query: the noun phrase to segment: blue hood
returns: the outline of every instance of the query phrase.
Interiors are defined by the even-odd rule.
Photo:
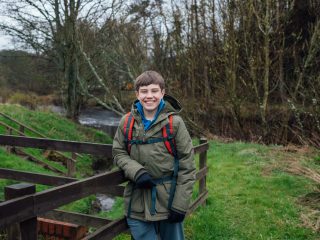
[[[140,101],[136,102],[135,105],[136,106],[138,111],[141,116],[144,127],[144,130],[147,131],[152,125],[156,120],[159,114],[164,107],[165,105],[165,103],[163,99],[161,99],[161,100],[156,113],[154,119],[150,120],[149,120],[145,118],[142,103],[141,105]]]

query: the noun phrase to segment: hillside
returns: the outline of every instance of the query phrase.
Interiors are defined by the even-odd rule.
[[[81,141],[101,143],[111,143],[112,139],[106,134],[100,131],[90,128],[82,126],[62,117],[50,112],[32,111],[18,105],[14,105],[0,104],[0,112],[5,114],[15,119],[21,123],[46,136],[49,138],[55,139]],[[4,147],[0,147],[0,168],[4,168],[34,172],[46,174],[57,175],[57,174],[34,163],[26,160],[14,154],[7,153]],[[83,154],[77,158],[76,169],[76,178],[82,178],[93,175],[92,165],[97,159],[93,156]],[[25,151],[46,163],[65,173],[67,172],[66,167],[60,163],[46,160],[43,150],[28,148]],[[77,211],[85,213],[90,211],[91,206],[91,202],[94,196],[88,198],[71,204],[65,208],[73,211]],[[3,189],[4,186],[15,183],[15,181],[7,180],[0,180],[0,200],[4,200]],[[19,126],[13,122],[0,115],[0,122],[4,123],[19,130]],[[0,125],[0,134],[7,134],[8,132],[4,126]],[[26,130],[25,132],[27,136],[40,137],[35,134]],[[46,188],[45,186],[37,185],[37,191],[40,191]],[[64,154],[70,157],[71,153],[66,153]]]

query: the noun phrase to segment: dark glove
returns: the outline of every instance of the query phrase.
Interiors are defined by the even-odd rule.
[[[136,187],[139,188],[143,188],[147,189],[151,188],[156,185],[152,179],[152,178],[149,173],[145,172],[147,173],[143,173],[141,176],[140,175],[136,181]]]
[[[176,223],[181,222],[183,221],[185,217],[185,213],[181,213],[173,210],[171,209],[169,214],[168,221],[172,223]]]

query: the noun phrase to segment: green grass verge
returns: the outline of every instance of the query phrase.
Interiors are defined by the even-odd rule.
[[[209,173],[207,179],[207,187],[209,191],[209,195],[206,207],[201,207],[186,220],[185,226],[187,239],[319,239],[320,235],[307,228],[303,227],[300,214],[305,208],[297,203],[297,199],[307,193],[315,191],[315,183],[304,177],[294,176],[276,169],[265,175],[264,170],[270,168],[275,161],[282,161],[282,159],[273,159],[273,152],[277,150],[277,147],[270,147],[254,144],[248,144],[236,142],[227,144],[215,142],[211,142],[208,158]]]

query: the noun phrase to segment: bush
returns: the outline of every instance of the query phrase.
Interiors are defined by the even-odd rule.
[[[8,99],[12,93],[12,90],[8,89],[9,88],[3,87],[1,85],[0,90],[0,103],[5,103]]]
[[[36,108],[38,102],[38,98],[35,94],[31,93],[26,93],[16,92],[18,93],[14,93],[8,100],[8,103],[15,104],[19,104],[33,110]]]

